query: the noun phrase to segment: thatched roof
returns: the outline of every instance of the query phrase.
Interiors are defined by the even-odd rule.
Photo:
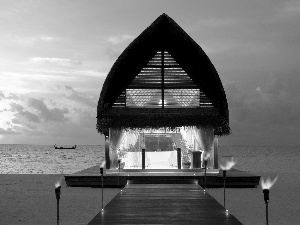
[[[223,136],[230,133],[228,107],[226,97],[221,81],[216,70],[208,57],[198,44],[172,19],[165,14],[162,14],[129,45],[118,58],[111,69],[104,83],[99,99],[97,111],[97,128],[99,132],[106,133],[109,127],[136,128],[149,128],[166,127],[187,126],[191,125],[196,126],[212,126],[218,128],[218,134]],[[154,108],[156,109],[142,108],[113,107],[118,98],[124,94],[126,89],[134,80],[141,71],[158,51],[165,51],[173,57],[180,66],[188,75],[193,82],[203,93],[210,101],[214,107],[212,108],[199,107],[195,108]]]

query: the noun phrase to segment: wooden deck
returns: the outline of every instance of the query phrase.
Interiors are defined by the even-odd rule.
[[[130,184],[126,185],[122,192],[121,192],[100,212],[87,224],[89,225],[110,224],[175,224],[202,224],[209,225],[216,224],[220,225],[227,224],[229,225],[242,224],[237,218],[227,212],[222,205],[221,205],[198,185],[194,179],[193,184]]]
[[[183,169],[181,170],[176,169],[172,170],[120,170],[120,174],[118,170],[108,170],[104,176],[104,187],[112,187],[125,186],[128,180],[132,183],[141,184],[175,184],[190,183],[190,180],[197,179],[199,184],[203,187],[205,178],[204,174],[204,170],[194,169]],[[101,186],[101,178],[99,168],[99,166],[95,166],[64,177],[68,186],[82,186],[97,187]],[[233,169],[227,172],[226,185],[227,188],[233,187],[236,188],[252,188],[259,185],[260,177],[243,171]],[[206,180],[207,188],[212,187],[223,187],[223,178],[222,171],[211,170],[207,174]]]

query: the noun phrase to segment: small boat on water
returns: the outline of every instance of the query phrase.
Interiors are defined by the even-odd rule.
[[[60,146],[56,146],[56,143],[54,146],[55,149],[76,149],[76,145],[69,147]]]

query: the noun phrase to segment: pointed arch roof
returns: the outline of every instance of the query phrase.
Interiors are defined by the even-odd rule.
[[[197,119],[191,120],[184,125],[209,125],[209,123],[216,127],[222,127],[220,135],[229,134],[230,130],[229,125],[229,121],[228,106],[224,89],[218,74],[214,66],[208,57],[199,45],[172,19],[167,14],[162,14],[147,28],[136,38],[134,39],[118,58],[112,67],[103,85],[98,103],[97,114],[97,123],[98,131],[102,133],[109,127],[113,126],[126,127],[141,127],[139,123],[126,125],[116,122],[112,122],[112,120],[117,121],[111,117],[113,104],[122,93],[132,82],[139,73],[158,51],[167,51],[186,72],[197,86],[201,89],[212,102],[216,110],[211,113],[203,113],[203,109],[194,110],[193,114],[198,114]],[[128,113],[128,109],[118,109],[118,114]],[[158,111],[161,116],[165,112],[160,109],[155,112],[152,109],[153,114],[158,113]],[[204,124],[203,121],[213,115],[216,116]],[[167,123],[156,123],[160,126],[173,126]],[[152,125],[146,125],[144,126],[152,127]],[[135,122],[139,119],[135,117]],[[169,113],[166,109],[165,113]],[[149,116],[149,109],[147,113]]]

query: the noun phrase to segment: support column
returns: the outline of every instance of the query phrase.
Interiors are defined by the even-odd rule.
[[[106,169],[110,169],[110,163],[109,148],[109,136],[107,135],[105,135],[105,155]]]
[[[177,148],[177,161],[178,169],[181,169],[181,148]]]
[[[201,168],[201,156],[202,152],[200,151],[193,151],[191,154],[191,168],[193,169],[197,168]]]
[[[218,157],[218,138],[216,135],[214,138],[214,169],[218,169],[219,168]]]
[[[142,149],[142,169],[145,169],[145,149]]]

